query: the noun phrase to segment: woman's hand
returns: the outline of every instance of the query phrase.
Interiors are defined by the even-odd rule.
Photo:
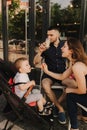
[[[77,88],[73,87],[71,88],[67,87],[65,91],[67,92],[65,93],[74,93],[79,89],[76,87]]]
[[[65,90],[66,93],[71,93],[70,88],[67,87]]]
[[[41,67],[44,72],[47,73],[48,71],[48,65],[47,67],[46,63],[42,63],[42,67]]]

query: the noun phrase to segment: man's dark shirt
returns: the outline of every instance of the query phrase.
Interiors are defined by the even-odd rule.
[[[65,44],[62,42],[60,42],[58,46],[59,47],[55,47],[53,43],[51,43],[49,49],[47,49],[47,50],[43,52],[41,56],[45,59],[45,63],[46,63],[48,67],[48,71],[49,70],[56,73],[61,73],[65,71],[66,66],[65,61],[66,61],[65,58],[62,57],[61,47]]]

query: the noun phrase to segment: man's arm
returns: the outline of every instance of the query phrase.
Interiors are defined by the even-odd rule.
[[[41,54],[47,49],[45,43],[44,43],[40,44],[40,45],[38,49],[38,51],[34,58],[33,62],[35,66],[36,67],[37,67],[41,68],[41,64],[42,58]]]

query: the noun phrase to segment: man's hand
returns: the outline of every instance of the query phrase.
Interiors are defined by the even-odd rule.
[[[46,43],[44,42],[39,45],[39,50],[41,53],[45,51],[47,48],[46,47]]]

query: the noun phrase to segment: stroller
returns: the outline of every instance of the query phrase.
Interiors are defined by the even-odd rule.
[[[4,60],[0,60],[0,90],[4,95],[7,101],[12,109],[11,113],[10,114],[10,115],[8,113],[7,116],[7,121],[5,125],[3,130],[11,130],[13,128],[14,124],[19,123],[17,122],[23,121],[29,125],[29,120],[32,120],[33,123],[36,123],[32,125],[36,125],[35,127],[39,128],[38,129],[38,130],[42,129],[43,130],[53,130],[53,125],[52,125],[53,123],[51,119],[47,117],[47,119],[40,116],[38,114],[36,110],[36,107],[32,107],[25,103],[25,98],[21,99],[16,95],[15,94],[12,90],[14,87],[14,85],[9,84],[9,80],[14,77],[14,76],[16,72],[16,70],[12,63],[6,62]],[[8,128],[8,124],[10,120],[13,122]],[[11,118],[10,116],[11,115]]]

